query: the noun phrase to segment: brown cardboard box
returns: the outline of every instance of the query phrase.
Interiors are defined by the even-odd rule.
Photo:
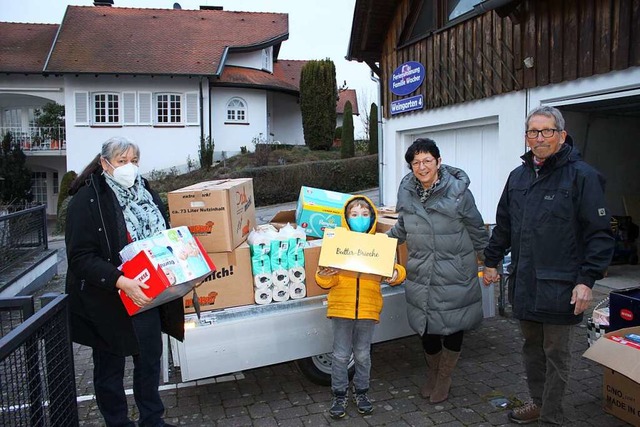
[[[604,365],[603,386],[603,406],[605,411],[635,426],[640,426],[640,349],[614,341],[610,338],[622,338],[629,333],[640,334],[640,326],[611,331],[601,337],[585,352],[583,356]]]
[[[213,253],[233,251],[239,245],[246,240],[251,229],[256,225],[252,178],[241,178],[203,182],[169,192],[168,199],[171,223],[172,227],[187,225],[192,235],[197,236],[206,250]]]
[[[377,221],[376,232],[381,233],[385,233],[394,226],[398,218],[392,218],[385,215],[380,215]],[[403,244],[398,244],[397,251],[397,263],[405,267],[407,266],[408,254],[406,243],[401,243]]]
[[[252,277],[249,245],[244,243],[231,252],[207,253],[217,268],[212,276],[196,288],[201,311],[220,309],[230,307],[254,304],[253,278]],[[195,312],[192,301],[192,293],[188,293],[183,299],[185,307],[185,313],[191,313]]]
[[[354,232],[342,227],[337,227],[333,229],[325,229],[319,264],[326,267],[332,267],[357,272],[378,275],[384,277],[391,277],[394,271],[397,243],[397,239],[391,238],[383,233],[368,234]]]
[[[329,290],[318,286],[315,280],[315,274],[318,266],[318,262],[320,254],[322,240],[311,240],[307,242],[307,246],[304,250],[305,262],[305,273],[306,277],[305,284],[306,282],[307,297],[327,294]]]

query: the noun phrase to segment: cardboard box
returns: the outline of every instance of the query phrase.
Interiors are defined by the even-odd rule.
[[[377,220],[376,232],[381,233],[385,233],[394,226],[397,221],[397,217],[391,217],[384,214],[379,216]],[[407,268],[408,254],[408,250],[405,242],[401,244],[398,244],[397,251],[397,263]]]
[[[342,225],[342,220],[345,204],[353,195],[302,186],[301,188],[296,211],[295,222],[303,228],[308,236],[322,238],[325,229],[338,227]]]
[[[611,291],[609,295],[609,309],[610,331],[614,331],[618,329],[627,328],[635,326],[640,326],[640,288],[636,287],[620,290]]]
[[[394,271],[397,243],[397,239],[391,238],[383,233],[370,234],[354,232],[342,227],[338,227],[334,229],[325,229],[319,262],[320,266],[333,267],[351,271],[379,275],[385,277],[391,277]]]
[[[622,337],[630,333],[640,334],[640,327],[631,327],[607,333],[596,341],[582,356],[604,365],[603,386],[603,407],[605,411],[635,426],[640,426],[640,349],[622,344],[610,338]]]
[[[196,288],[201,311],[205,311],[237,306],[254,304],[253,281],[252,277],[249,247],[245,242],[231,252],[207,253],[216,266],[216,271]],[[192,299],[192,293],[187,293],[183,299],[186,314],[195,312]]]
[[[312,240],[307,242],[307,245],[304,250],[305,262],[305,277],[306,275],[305,284],[308,297],[328,294],[329,290],[319,287],[315,280],[315,274],[317,270],[321,249],[322,240]]]
[[[252,178],[241,178],[203,182],[167,193],[172,227],[187,225],[193,235],[198,237],[207,251],[211,253],[232,251],[246,240],[251,229],[256,226],[255,207]]]

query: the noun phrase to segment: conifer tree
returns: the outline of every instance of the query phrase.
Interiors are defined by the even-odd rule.
[[[351,102],[347,101],[345,104],[344,111],[342,131],[341,152],[341,159],[350,158],[355,156],[354,134],[353,115],[353,110]]]
[[[332,145],[336,123],[336,112],[337,92],[335,72],[335,65],[330,59],[309,61],[302,69],[300,83],[300,104],[304,136],[306,145],[312,150],[329,150]]]
[[[378,154],[378,108],[376,104],[372,102],[370,109],[368,127],[369,125],[369,135],[368,154]]]

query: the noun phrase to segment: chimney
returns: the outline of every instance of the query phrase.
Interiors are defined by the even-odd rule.
[[[94,6],[102,6],[109,7],[113,6],[114,3],[113,0],[94,0]]]

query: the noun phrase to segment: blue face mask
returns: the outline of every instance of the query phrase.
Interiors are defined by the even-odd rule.
[[[366,232],[369,228],[371,224],[371,217],[358,216],[356,217],[348,217],[347,221],[351,230],[355,232]]]

